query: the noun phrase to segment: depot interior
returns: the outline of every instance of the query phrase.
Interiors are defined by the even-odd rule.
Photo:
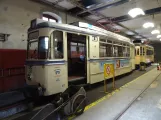
[[[87,83],[87,77],[90,71],[88,73],[88,62],[93,61],[90,59],[90,52],[97,53],[94,48],[89,50],[90,43],[89,41],[91,38],[85,34],[79,33],[62,32],[60,28],[52,34],[53,45],[45,46],[55,49],[55,51],[50,54],[44,52],[40,54],[37,50],[37,42],[33,41],[29,42],[30,35],[28,30],[31,28],[32,20],[38,18],[44,21],[56,24],[67,24],[75,26],[80,22],[84,25],[82,29],[91,29],[91,26],[95,26],[102,29],[128,38],[132,44],[139,46],[140,45],[151,46],[155,49],[152,52],[150,48],[145,53],[144,48],[139,51],[134,50],[135,55],[138,55],[142,50],[142,55],[146,54],[153,55],[155,59],[150,62],[158,63],[161,62],[161,23],[161,0],[1,0],[0,3],[0,94],[11,92],[24,87],[27,85],[26,80],[27,79],[26,74],[27,69],[26,60],[31,59],[40,59],[40,61],[47,60],[55,57],[55,61],[58,60],[57,64],[63,61],[61,59],[66,57],[67,65],[67,68],[62,68],[65,72],[62,74],[67,74],[67,78],[62,78],[68,82],[84,81],[81,85]],[[105,57],[114,58],[121,58],[118,64],[121,64],[121,59],[131,56],[130,47],[125,43],[117,44],[117,41],[111,41],[108,39],[101,37],[99,39],[99,55],[97,59],[104,59]],[[43,34],[45,35],[39,38],[40,50],[42,45],[48,43],[48,39],[44,38],[46,33],[35,33],[33,34]],[[56,53],[56,50],[63,52],[67,54]],[[62,46],[66,44],[66,49]],[[62,40],[64,39],[68,40],[65,42]],[[41,70],[39,74],[43,74]],[[95,68],[93,66],[92,72]],[[52,12],[55,16],[51,15]],[[31,50],[28,53],[27,50]],[[98,75],[96,79],[100,77]],[[97,34],[95,39],[97,39]],[[49,60],[48,63],[52,61]],[[136,68],[137,70],[141,68]]]

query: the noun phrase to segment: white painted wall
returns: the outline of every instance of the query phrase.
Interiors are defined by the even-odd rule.
[[[4,33],[11,34],[6,42],[0,42],[0,48],[11,49],[26,49],[27,31],[28,27],[29,29],[30,22],[32,19],[40,17],[42,12],[47,11],[53,12],[59,15],[62,19],[63,23],[69,23],[77,21],[81,21],[78,18],[67,15],[67,22],[66,19],[66,14],[62,12],[60,12],[48,6],[43,5],[27,0],[0,0],[0,33]]]

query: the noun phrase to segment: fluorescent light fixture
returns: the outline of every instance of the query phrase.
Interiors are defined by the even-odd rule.
[[[145,15],[144,11],[140,8],[135,8],[131,9],[128,13],[132,18],[134,18],[139,15]]]
[[[141,38],[141,36],[133,36],[136,38]]]
[[[153,28],[154,27],[154,23],[150,22],[147,22],[143,24],[144,29],[145,28],[149,28],[152,27]]]
[[[41,18],[45,21],[48,21],[48,18],[47,17],[43,17]]]
[[[49,19],[49,22],[55,22],[57,21],[53,19]]]
[[[153,34],[159,34],[161,32],[158,30],[154,30],[150,33]]]
[[[120,26],[117,25],[116,24],[113,28],[121,30],[125,29],[124,28]]]
[[[134,33],[130,31],[126,31],[128,32],[124,32],[129,35],[134,35]]]
[[[148,40],[144,38],[140,40],[144,41]]]
[[[161,39],[160,40],[161,42]]]
[[[157,35],[157,38],[161,38],[161,35]]]
[[[79,23],[79,27],[88,28],[89,24],[88,23],[80,22]]]

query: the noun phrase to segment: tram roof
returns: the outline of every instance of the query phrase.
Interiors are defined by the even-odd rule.
[[[41,19],[37,19],[39,18],[32,20],[31,22],[31,26],[33,23],[32,22],[36,22],[34,23],[35,25],[36,24],[34,28],[32,27],[30,27],[28,31],[30,32],[31,31],[34,29],[45,28],[53,28],[62,30],[66,31],[70,31],[72,32],[86,34],[97,36],[106,36],[112,38],[116,40],[118,40],[131,43],[132,45],[132,43],[129,38],[126,37],[115,33],[111,32],[95,26],[92,27],[95,28],[94,30],[89,28],[84,28],[72,25],[67,24],[57,23],[45,21]]]
[[[150,45],[146,45],[147,47],[154,48],[154,47]]]
[[[138,46],[143,45],[151,48],[155,48],[153,46],[145,44],[140,43],[136,43],[133,45]]]

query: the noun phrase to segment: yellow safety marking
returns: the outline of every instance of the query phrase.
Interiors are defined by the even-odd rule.
[[[99,103],[106,99],[108,99],[118,92],[122,90],[122,89],[126,87],[132,83],[138,80],[139,78],[144,76],[153,70],[157,68],[155,68],[153,69],[148,72],[144,74],[129,82],[117,89],[116,89],[110,93],[109,93],[103,97],[90,104],[86,106],[84,111],[86,111],[93,107],[94,106],[95,106]],[[67,119],[70,120],[71,120],[77,116],[74,115],[72,116],[71,116]]]

